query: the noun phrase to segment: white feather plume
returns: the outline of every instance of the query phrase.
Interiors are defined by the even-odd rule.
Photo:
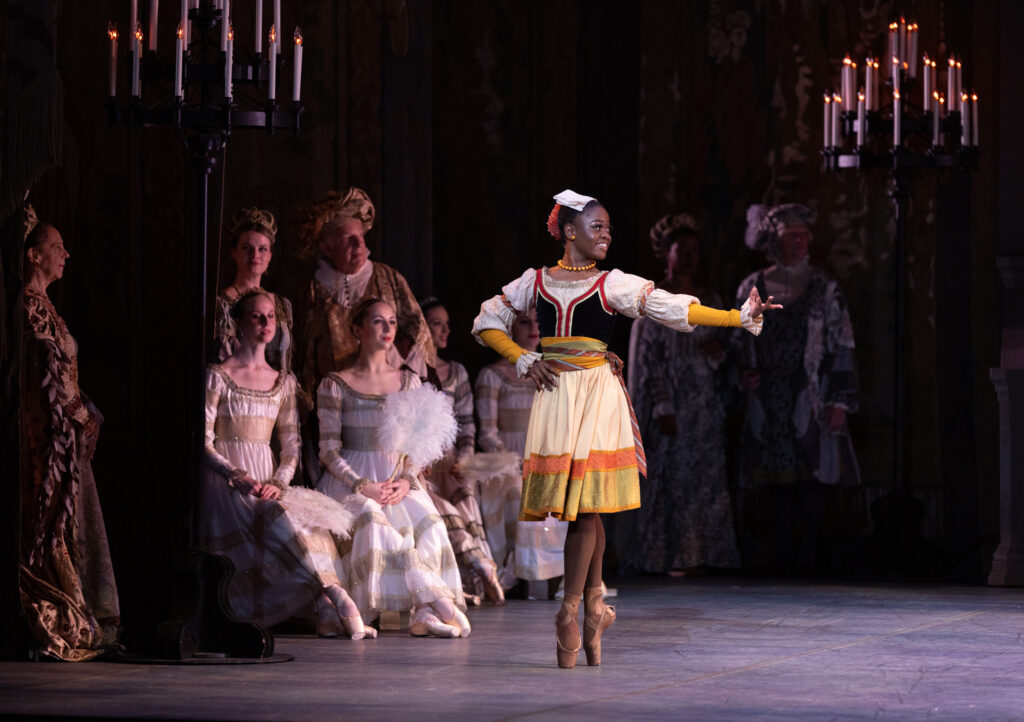
[[[429,385],[425,385],[389,395],[385,403],[382,422],[379,431],[379,442],[382,451],[403,454],[408,457],[415,467],[421,468],[440,458],[454,445],[458,428],[448,396]]]
[[[296,486],[289,486],[283,495],[280,502],[287,511],[295,526],[304,531],[326,531],[343,540],[350,539],[355,516],[345,505],[326,495],[308,488]]]
[[[504,451],[475,453],[459,463],[459,471],[467,478],[481,482],[486,482],[496,478],[512,475],[518,476],[521,471],[522,455],[514,452]]]

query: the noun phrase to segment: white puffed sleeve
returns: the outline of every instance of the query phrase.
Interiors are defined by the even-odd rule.
[[[654,282],[634,275],[626,274],[616,269],[609,272],[605,282],[605,296],[609,304],[615,311],[631,318],[645,316],[661,324],[677,331],[692,332],[695,328],[688,323],[688,310],[691,305],[700,303],[696,297],[685,294],[672,294],[654,287]]]
[[[479,315],[474,320],[472,332],[474,336],[481,345],[487,345],[480,339],[480,332],[489,329],[500,330],[511,336],[512,327],[517,316],[529,310],[535,304],[533,295],[537,274],[535,269],[528,269],[517,279],[503,287],[503,293],[483,302]]]

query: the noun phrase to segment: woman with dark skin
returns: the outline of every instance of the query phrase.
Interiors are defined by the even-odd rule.
[[[615,270],[601,271],[595,266],[605,259],[611,242],[611,223],[607,210],[596,200],[568,190],[555,196],[556,204],[548,219],[548,232],[564,246],[556,268],[531,269],[503,288],[504,293],[485,302],[474,324],[474,335],[516,365],[518,376],[531,378],[539,388],[531,412],[524,461],[521,520],[541,520],[549,513],[570,523],[565,546],[565,598],[555,621],[558,666],[573,668],[580,646],[586,649],[588,664],[601,664],[601,633],[615,620],[615,609],[604,604],[601,589],[604,530],[600,515],[639,507],[639,473],[646,473],[646,462],[635,419],[621,377],[621,360],[606,350],[616,312],[635,318],[642,315],[681,331],[692,331],[695,325],[742,326],[755,335],[760,332],[763,311],[776,306],[762,302],[755,288],[741,310],[719,311],[700,306],[696,298],[655,289],[653,282]],[[535,307],[541,330],[541,354],[525,352],[511,340],[510,333],[517,316]],[[581,636],[577,618],[581,596],[584,600],[584,631]]]

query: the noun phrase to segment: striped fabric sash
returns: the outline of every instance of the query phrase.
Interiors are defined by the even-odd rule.
[[[630,416],[638,469],[641,474],[647,476],[647,464],[638,422],[626,384],[623,372],[624,363],[615,353],[607,351],[607,344],[596,339],[580,336],[546,337],[541,339],[542,359],[548,362],[548,367],[557,373],[593,368],[608,363],[611,367],[611,371],[619,381],[626,398]]]

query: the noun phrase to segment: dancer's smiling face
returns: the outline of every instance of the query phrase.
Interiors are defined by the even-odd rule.
[[[605,258],[611,243],[611,226],[609,214],[603,206],[594,203],[587,206],[575,219],[572,223],[568,223],[563,230],[563,236],[568,244],[575,247],[577,255],[587,260],[601,261]]]
[[[353,325],[353,332],[360,343],[361,348],[365,351],[371,351],[389,348],[393,345],[397,329],[397,319],[394,309],[387,303],[382,301],[372,305],[359,322]]]

